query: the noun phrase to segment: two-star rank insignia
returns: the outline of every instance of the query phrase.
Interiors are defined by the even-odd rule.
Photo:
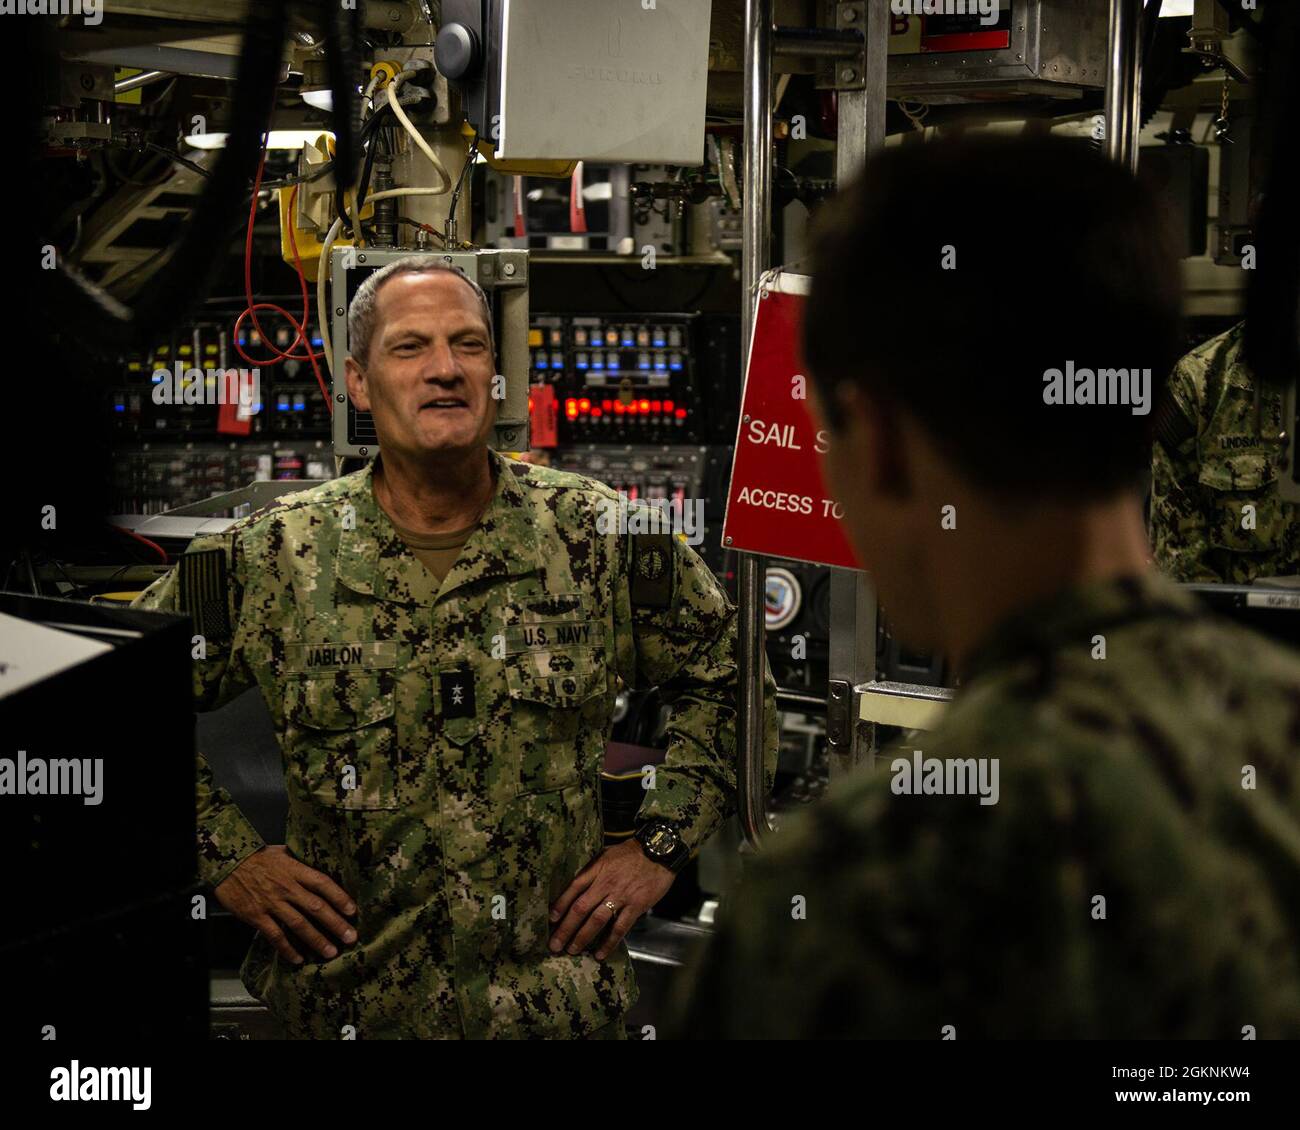
[[[472,671],[457,671],[446,673],[440,673],[440,695],[443,719],[450,719],[466,717],[471,718],[476,716],[474,677]]]

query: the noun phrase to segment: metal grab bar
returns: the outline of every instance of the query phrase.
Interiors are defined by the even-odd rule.
[[[771,71],[773,36],[773,0],[745,0],[745,146],[743,175],[742,320],[742,372],[747,371],[758,297],[758,283],[770,260],[773,144],[771,122]],[[763,787],[764,687],[765,630],[763,591],[764,565],[760,556],[741,552],[738,561],[739,616],[738,625],[737,800],[742,834],[751,847],[756,847],[770,830]]]
[[[1140,109],[1143,0],[1110,0],[1108,40],[1108,69],[1105,96],[1105,113],[1106,123],[1105,152],[1107,157],[1127,167],[1136,175],[1138,164],[1138,136],[1140,132]]]

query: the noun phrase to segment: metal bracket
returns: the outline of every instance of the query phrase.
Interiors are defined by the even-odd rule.
[[[852,740],[852,707],[854,700],[851,684],[846,680],[837,679],[829,681],[829,695],[827,703],[827,740],[831,753],[846,756]]]
[[[833,25],[838,32],[855,32],[861,37],[861,45],[855,56],[847,58],[829,58],[818,55],[815,76],[815,87],[821,89],[860,91],[866,87],[866,44],[865,39],[867,24],[866,0],[824,0],[821,11],[824,25]]]
[[[834,63],[832,85],[838,90],[863,90],[866,84],[866,45],[865,38],[867,23],[866,9],[863,0],[848,0],[836,6],[836,29],[857,31],[864,37],[861,51],[857,60],[841,60]]]
[[[864,684],[855,688],[853,699],[854,715],[860,721],[903,728],[926,730],[933,729],[945,713],[953,697],[953,689],[881,680]]]

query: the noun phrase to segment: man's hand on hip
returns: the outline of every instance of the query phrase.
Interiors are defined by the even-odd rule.
[[[214,890],[218,901],[240,920],[253,927],[271,942],[282,956],[294,964],[302,964],[304,960],[290,942],[286,929],[328,960],[339,953],[325,931],[347,945],[356,941],[356,930],[341,916],[356,913],[354,901],[327,876],[292,858],[283,844],[265,847],[247,858]]]
[[[664,896],[671,887],[676,875],[669,869],[648,859],[637,841],[630,840],[606,850],[577,876],[551,908],[550,919],[555,926],[550,943],[551,952],[559,953],[566,948],[571,955],[583,952],[594,940],[601,939],[595,957],[600,961],[615,949],[635,922]]]

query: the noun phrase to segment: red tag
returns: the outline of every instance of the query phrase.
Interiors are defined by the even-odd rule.
[[[527,235],[524,211],[524,193],[522,176],[514,176],[512,192],[514,210],[513,233],[514,238],[522,238]]]
[[[554,388],[551,384],[530,385],[529,394],[529,405],[531,440],[531,447],[552,448],[558,446],[557,411],[558,407]]]
[[[225,435],[233,435],[246,436],[251,434],[252,417],[246,408],[241,414],[241,404],[224,402],[218,406],[217,433]]]
[[[570,190],[570,233],[588,233],[585,215],[585,204],[583,196],[583,162],[579,161],[575,166],[571,179]]]
[[[807,378],[799,361],[798,343],[808,281],[805,276],[782,275],[764,280],[757,308],[724,523],[724,544],[733,549],[827,565],[860,568],[842,528],[839,507],[825,487],[820,470],[820,450],[825,450],[826,434],[818,432],[807,410]]]

